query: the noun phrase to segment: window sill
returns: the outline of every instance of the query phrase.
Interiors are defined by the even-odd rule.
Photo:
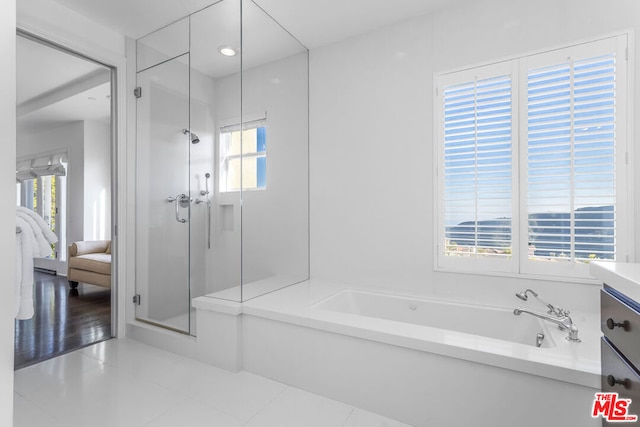
[[[567,283],[601,286],[603,284],[596,279],[591,278],[542,275],[491,271],[473,270],[462,270],[445,267],[435,267],[434,272],[445,273],[462,274],[479,276],[496,277],[509,278],[527,280],[534,280],[550,282]]]

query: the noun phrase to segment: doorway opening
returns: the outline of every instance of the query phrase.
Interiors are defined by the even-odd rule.
[[[115,278],[111,250],[113,231],[112,177],[114,168],[112,156],[115,136],[114,127],[115,69],[109,66],[28,33],[19,30],[17,40],[17,81],[16,196],[17,216],[34,213],[55,236],[57,241],[51,244],[51,250],[28,259],[21,257],[23,263],[32,261],[33,274],[21,275],[21,309],[15,321],[14,368],[19,369],[115,336]]]

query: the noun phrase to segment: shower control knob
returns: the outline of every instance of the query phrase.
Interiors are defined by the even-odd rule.
[[[631,382],[627,379],[621,380],[616,379],[613,375],[608,375],[607,378],[607,384],[611,387],[612,387],[618,384],[622,385],[626,388],[628,388]]]
[[[177,201],[182,208],[187,208],[192,200],[190,197],[185,194],[181,194],[177,196],[176,197]]]
[[[626,321],[620,322],[615,322],[612,318],[608,318],[606,321],[607,328],[611,330],[612,330],[616,327],[620,327],[627,331],[629,330],[629,322],[625,320]]]

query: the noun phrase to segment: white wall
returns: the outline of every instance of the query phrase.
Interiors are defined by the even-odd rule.
[[[431,153],[431,74],[434,67],[431,52],[432,21],[430,17],[425,17],[334,45],[310,51],[310,84],[311,138],[310,142],[311,208],[311,279],[329,279],[359,285],[369,284],[378,286],[420,290],[427,285],[432,274],[431,243],[431,188],[432,176]]]
[[[111,238],[111,130],[109,124],[89,121],[84,121],[84,128],[84,210],[84,240],[106,240]],[[77,195],[69,194],[69,200]]]
[[[88,52],[100,52],[100,57],[109,56],[121,58],[125,56],[125,47],[124,36],[114,31],[88,19],[76,12],[50,0],[20,0],[17,4],[17,23],[19,28],[35,33],[46,38],[50,38],[65,46]]]
[[[353,285],[398,290],[409,293],[432,294],[489,303],[513,304],[513,290],[526,286],[534,287],[560,304],[575,309],[597,310],[597,286],[527,281],[434,272],[433,151],[433,74],[536,50],[555,47],[592,37],[640,27],[640,4],[632,0],[610,1],[546,0],[535,2],[503,0],[473,2],[412,20],[311,52],[311,155],[311,277]],[[640,240],[640,230],[636,230],[636,247]],[[640,98],[636,89],[634,96],[637,104]],[[640,160],[636,149],[636,163]]]
[[[7,208],[0,212],[0,239],[8,244],[2,246],[0,257],[0,267],[3,272],[3,280],[6,286],[0,299],[0,427],[10,427],[13,423],[13,408],[14,318],[15,308],[14,291],[16,259],[15,254],[15,211]],[[16,116],[15,111],[16,101],[15,84],[16,78],[15,73],[16,67],[15,0],[4,0],[0,6],[0,55],[3,59],[3,66],[0,70],[0,127],[3,131],[2,154],[0,158],[0,189],[3,194],[15,194],[15,150]]]

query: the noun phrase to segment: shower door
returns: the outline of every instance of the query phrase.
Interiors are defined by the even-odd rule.
[[[189,187],[190,165],[189,104],[189,54],[185,54],[141,71],[137,75],[137,174],[136,209],[136,318],[184,333],[190,333],[189,247],[192,200]]]

